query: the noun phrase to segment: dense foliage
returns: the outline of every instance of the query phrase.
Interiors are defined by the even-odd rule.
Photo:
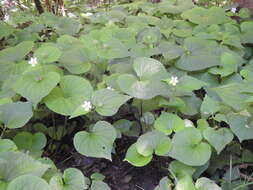
[[[106,190],[110,188],[99,174],[85,177],[79,169],[69,168],[61,173],[50,158],[46,157],[47,153],[57,151],[63,143],[55,144],[68,135],[68,143],[73,145],[76,151],[85,156],[111,160],[117,154],[115,142],[128,136],[136,140],[125,153],[125,160],[136,167],[144,167],[156,157],[170,157],[168,175],[161,180],[155,190],[247,190],[251,182],[253,156],[252,149],[253,129],[252,110],[253,96],[253,22],[247,9],[225,12],[224,8],[216,7],[205,8],[194,5],[191,0],[168,0],[156,4],[142,1],[120,4],[108,10],[90,8],[90,12],[82,13],[77,9],[66,17],[62,17],[46,12],[37,17],[30,11],[14,11],[9,13],[4,21],[0,21],[0,121],[1,127],[0,152],[0,190]]]

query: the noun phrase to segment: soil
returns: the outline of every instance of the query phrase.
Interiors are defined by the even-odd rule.
[[[108,160],[104,159],[93,158],[87,157],[75,152],[74,147],[72,151],[64,152],[60,152],[56,154],[53,158],[56,164],[59,169],[63,170],[70,167],[74,167],[79,169],[83,172],[85,176],[91,176],[93,173],[98,172],[102,174],[106,177],[104,181],[110,186],[112,190],[153,190],[159,183],[159,182],[163,177],[168,176],[168,167],[170,160],[169,158],[161,157],[155,157],[151,163],[144,167],[135,167],[124,161],[125,154],[128,147],[133,143],[134,139],[123,137],[125,138],[116,141],[116,150],[117,154],[113,154],[112,158],[112,162]]]

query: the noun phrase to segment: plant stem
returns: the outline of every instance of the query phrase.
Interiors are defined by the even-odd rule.
[[[253,182],[249,182],[251,183],[244,184],[237,187],[232,190],[239,190],[240,188],[248,186],[253,184]]]

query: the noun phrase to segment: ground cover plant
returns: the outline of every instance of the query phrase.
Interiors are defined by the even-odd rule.
[[[70,6],[66,16],[58,16],[49,11],[38,15],[26,7],[22,10],[10,9],[7,1],[1,1],[4,13],[0,26],[0,125],[1,129],[0,148],[0,190],[120,190],[139,190],[251,190],[253,182],[253,108],[253,22],[250,10],[212,6],[207,8],[196,5],[190,0],[165,0],[159,3],[140,1],[116,3],[104,8],[84,8],[77,6]]]

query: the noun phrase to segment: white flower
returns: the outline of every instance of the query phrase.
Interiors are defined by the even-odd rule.
[[[9,2],[6,0],[2,0],[0,4],[3,5],[7,4]]]
[[[4,17],[4,21],[7,22],[10,20],[10,16],[6,14]]]
[[[170,82],[168,82],[174,86],[176,86],[179,81],[178,82],[178,77],[176,76],[172,76]]]
[[[38,64],[37,59],[36,57],[31,57],[29,61],[28,60],[28,64],[29,64],[33,67],[34,67]]]
[[[194,125],[192,121],[187,119],[184,119],[185,128],[186,127],[194,127]]]
[[[82,105],[81,104],[82,109],[83,107],[85,111],[90,111],[92,109],[92,105],[90,101],[84,101]]]
[[[110,90],[114,91],[114,89],[110,86],[108,86],[107,89]]]
[[[233,7],[235,8],[231,8],[231,12],[234,13],[236,13],[237,9],[238,8]]]
[[[246,128],[250,128],[250,126],[246,124],[245,126]]]

